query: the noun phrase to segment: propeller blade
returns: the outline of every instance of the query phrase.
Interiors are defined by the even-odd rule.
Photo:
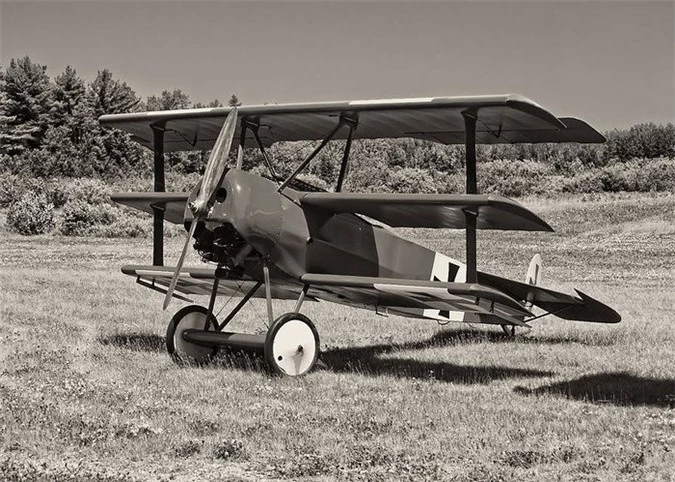
[[[187,239],[177,265],[165,297],[163,308],[165,310],[170,304],[187,251],[188,247],[193,236],[197,225],[201,218],[208,215],[209,206],[217,190],[223,182],[227,160],[235,132],[238,113],[238,107],[233,107],[226,119],[217,138],[209,158],[198,194],[195,200],[188,205],[193,214],[193,218]]]
[[[195,215],[206,215],[211,202],[223,179],[228,155],[231,148],[233,139],[236,129],[236,125],[238,113],[238,107],[233,107],[227,117],[211,152],[197,198],[189,206]]]
[[[166,310],[170,303],[177,283],[178,279],[187,251],[188,247],[193,236],[197,225],[200,218],[195,217],[192,222],[186,242],[184,246],[173,276],[170,284],[166,294],[163,306],[163,310]]]

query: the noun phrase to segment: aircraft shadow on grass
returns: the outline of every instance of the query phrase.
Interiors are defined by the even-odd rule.
[[[620,406],[634,406],[641,405],[646,406],[675,407],[675,379],[656,379],[640,377],[623,372],[601,373],[590,375],[586,375],[574,380],[561,382],[533,389],[517,387],[513,390],[519,393],[531,395],[551,394],[598,404],[610,404]]]
[[[112,335],[104,336],[98,338],[99,343],[105,346],[111,346],[128,349],[133,351],[154,352],[162,352],[166,353],[166,346],[164,337],[155,334],[145,333],[118,333]]]
[[[457,365],[449,363],[401,358],[383,357],[383,355],[407,351],[438,348],[460,344],[491,342],[507,342],[513,340],[506,336],[495,332],[456,330],[434,334],[430,339],[400,344],[381,344],[358,347],[340,348],[332,348],[322,351],[320,358],[324,369],[335,372],[348,372],[374,376],[387,375],[387,376],[437,380],[450,383],[475,384],[486,384],[492,381],[509,378],[531,378],[553,376],[552,372],[547,371],[496,366],[490,367]],[[142,333],[113,334],[98,339],[104,345],[128,349],[133,351],[166,352],[164,338],[157,335]],[[236,352],[221,350],[209,366],[249,370],[267,370],[266,364],[258,357]]]

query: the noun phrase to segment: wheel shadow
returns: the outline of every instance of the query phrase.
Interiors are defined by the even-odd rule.
[[[635,376],[625,372],[616,372],[614,373],[601,373],[583,376],[574,380],[565,381],[533,389],[529,389],[522,387],[516,387],[513,391],[527,395],[535,395],[550,394],[576,400],[584,401],[597,404],[608,404],[620,406],[640,406],[675,407],[675,379],[654,379]]]
[[[143,333],[118,333],[100,337],[96,341],[105,346],[112,346],[127,349],[132,351],[153,352],[162,352],[166,353],[166,346],[164,337],[155,334]]]

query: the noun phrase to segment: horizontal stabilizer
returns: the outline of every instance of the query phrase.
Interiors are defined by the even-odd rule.
[[[478,272],[478,282],[502,291],[516,299],[526,301],[560,318],[571,320],[607,323],[617,323],[621,321],[621,316],[612,308],[577,290],[578,297],[548,289],[484,273]]]
[[[339,213],[358,213],[380,221],[390,226],[396,227],[447,228],[463,229],[467,226],[465,212],[477,213],[477,229],[540,231],[554,231],[551,227],[534,213],[517,202],[498,195],[442,194],[390,194],[368,193],[307,193],[300,198],[300,204]]]
[[[184,218],[185,207],[190,193],[141,192],[131,192],[129,193],[115,193],[111,196],[111,200],[117,203],[131,207],[150,214],[154,214],[154,209],[159,209],[164,211],[164,219],[175,224],[183,224]]]

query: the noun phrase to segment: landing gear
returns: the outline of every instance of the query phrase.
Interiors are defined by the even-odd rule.
[[[222,330],[248,300],[261,287],[262,283],[256,283],[220,325],[213,315],[209,315],[213,307],[207,308],[195,305],[188,306],[178,311],[169,324],[166,337],[167,350],[174,360],[181,363],[204,363],[214,356],[219,348],[226,348],[233,352],[241,351],[262,354],[272,371],[279,375],[301,376],[309,372],[314,366],[318,358],[320,349],[318,332],[312,322],[304,315],[298,312],[307,291],[304,288],[296,306],[296,311],[282,315],[271,323],[266,335],[261,335],[227,332]],[[268,302],[268,312],[271,320],[271,303]]]
[[[318,358],[320,346],[318,333],[314,325],[306,316],[299,313],[286,313],[278,318],[271,327],[266,335],[264,350],[265,358],[271,369],[278,374],[293,376],[301,376],[308,372],[312,369]]]
[[[508,337],[514,337],[523,335],[529,332],[529,328],[523,327],[518,326],[514,324],[501,324],[501,328]]]
[[[208,311],[207,308],[196,305],[190,305],[178,311],[174,316],[168,325],[166,337],[166,346],[169,353],[175,361],[183,363],[195,363],[199,364],[207,362],[216,352],[217,348],[198,344],[185,340],[183,335],[186,330],[194,330],[215,331],[219,328],[215,317],[211,316],[207,324]]]

